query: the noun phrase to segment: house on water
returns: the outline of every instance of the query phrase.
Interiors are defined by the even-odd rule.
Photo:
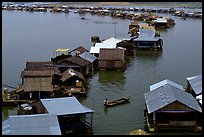
[[[125,60],[124,55],[125,57],[124,50],[124,49],[117,48],[113,49],[109,49],[101,48],[100,51],[98,59],[98,66],[99,70],[119,70],[121,71],[125,69]]]
[[[41,99],[38,101],[31,104],[35,109],[35,114],[25,115],[15,115],[11,116],[6,120],[2,122],[2,134],[5,135],[66,135],[75,134],[84,135],[91,134],[93,133],[92,126],[92,114],[95,112],[91,109],[87,108],[87,107],[82,105],[75,97],[65,97],[63,98],[59,98]],[[89,115],[90,117],[87,116]]]
[[[175,25],[175,23],[173,19],[169,18],[156,18],[156,19],[151,21],[149,24],[150,26],[154,26],[156,29],[159,28],[169,28],[174,25]]]
[[[200,105],[202,105],[202,74],[200,75],[198,75],[191,77],[186,78],[187,82],[187,86],[186,91],[187,92],[191,94],[192,94],[193,97],[196,98]]]
[[[84,59],[79,56],[70,56],[70,57],[57,62],[56,64],[59,68],[60,72],[62,73],[68,69],[69,68],[71,68],[83,74],[84,77],[88,76],[90,72],[91,66],[92,68],[92,63],[89,61]]]
[[[60,89],[64,88],[66,90],[63,93],[63,95],[68,96],[66,95],[70,96],[74,94],[79,95],[85,95],[86,97],[86,93],[87,94],[83,83],[85,79],[84,80],[83,74],[70,68],[68,69],[64,72],[61,75],[60,81],[61,81],[60,85]]]
[[[34,100],[42,98],[48,98],[52,96],[53,94],[53,85],[52,85],[54,73],[53,64],[52,62],[28,62],[26,63],[26,67],[23,72],[22,70],[21,76],[22,80],[22,84],[17,88],[16,93],[19,97],[19,99],[30,100]]]
[[[60,128],[60,126],[58,120],[57,115],[43,114],[35,114],[31,115],[13,115],[9,116],[6,120],[2,122],[2,135],[62,135]]]
[[[36,109],[36,114],[42,114],[47,113],[51,115],[55,115],[57,116],[60,127],[61,132],[63,135],[66,134],[91,134],[93,133],[92,128],[92,116],[94,112],[92,109],[88,108],[80,103],[77,99],[76,97],[62,97],[64,98],[59,98],[41,99],[31,105]]]
[[[202,109],[199,105],[195,98],[190,94],[184,91],[184,88],[180,85],[176,83],[169,80],[164,80],[162,81],[157,83],[150,86],[150,91],[144,94],[145,102],[145,108],[144,113],[147,124],[149,131],[170,130],[188,130],[193,131],[198,129],[203,126],[202,125]]]
[[[112,37],[112,38],[107,39],[99,43],[95,43],[91,48],[90,51],[91,54],[97,57],[99,56],[100,49],[102,48],[106,48],[113,49],[117,47],[117,43],[118,43],[124,40],[128,40],[126,39],[120,39],[116,38],[118,39]]]
[[[144,28],[140,28],[138,33],[139,33],[138,37],[136,36],[137,37],[132,37],[130,41],[131,41],[132,45],[133,43],[134,45],[137,49],[153,49],[157,50],[162,49],[163,45],[163,39],[161,37],[157,36],[157,34],[154,28],[152,27],[148,27]]]

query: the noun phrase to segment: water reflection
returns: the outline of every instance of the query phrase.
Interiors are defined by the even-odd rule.
[[[117,86],[119,86],[124,85],[126,77],[124,76],[124,72],[122,71],[100,71],[98,72],[99,76],[98,79],[99,83],[106,84],[113,84]]]
[[[163,50],[154,51],[150,50],[136,50],[136,54],[135,55],[137,59],[141,59],[145,60],[146,59],[151,60],[160,59],[162,57],[163,51]]]
[[[18,107],[12,106],[8,106],[6,107],[2,107],[2,121],[6,120],[7,119],[9,115],[16,115],[17,113]]]

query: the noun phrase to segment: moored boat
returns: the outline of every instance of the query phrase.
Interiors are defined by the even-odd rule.
[[[110,102],[106,100],[106,102],[104,104],[105,107],[109,107],[121,104],[125,103],[129,103],[130,97],[131,96],[126,96],[128,97],[123,97],[119,99],[112,101],[110,101]]]

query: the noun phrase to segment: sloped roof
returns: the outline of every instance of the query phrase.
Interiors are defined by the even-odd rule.
[[[62,76],[60,80],[63,82],[72,77],[75,76],[83,80],[85,80],[82,73],[81,73],[70,68],[66,70],[66,71],[61,74],[61,76]]]
[[[144,29],[139,29],[139,36],[137,38],[133,38],[133,41],[157,41],[162,38],[160,37],[155,37],[155,30],[151,28],[142,28]]]
[[[69,55],[72,55],[73,56],[77,54],[79,55],[85,52],[88,52],[88,50],[81,46],[80,46],[76,48],[71,50],[69,53]]]
[[[66,61],[68,61],[80,66],[84,67],[85,66],[91,64],[91,62],[82,58],[78,56],[72,56],[68,58],[60,61],[59,63]]]
[[[101,48],[110,48],[111,49],[116,48],[117,44],[118,43],[122,41],[122,40],[126,40],[128,40],[124,38],[124,39],[123,38],[119,39],[117,37],[117,39],[112,37],[112,38],[107,39],[103,41],[100,43],[95,43],[95,46],[92,46],[90,50],[90,53],[95,53],[99,54]]]
[[[147,107],[148,113],[151,113],[156,111],[176,101],[177,101],[187,106],[192,109],[197,111],[202,112],[202,111],[201,107],[200,107],[195,99],[192,95],[186,92],[185,91],[168,84],[163,86],[162,86],[146,93],[144,94],[145,102]]]
[[[28,61],[27,63],[26,61],[26,70],[45,70],[45,69],[47,70],[50,69],[48,70],[53,69],[53,62],[49,61],[43,62],[32,62]]]
[[[49,114],[60,115],[76,114],[83,113],[93,113],[94,111],[90,109],[85,106],[84,106],[78,101],[76,97],[64,97],[62,98],[56,98],[44,99],[40,99],[42,103],[48,112]]]
[[[50,77],[54,75],[54,69],[52,70],[26,70],[22,71],[21,77]]]
[[[6,120],[2,122],[2,134],[5,135],[61,135],[61,131],[60,128],[58,121],[58,119],[56,115],[42,114],[35,114],[33,115],[18,115],[8,116],[10,117]]]
[[[51,92],[53,91],[52,78],[53,77],[33,77],[31,78],[24,78],[23,87],[23,88],[25,92],[36,91],[47,91]]]
[[[95,61],[97,58],[97,57],[93,55],[88,52],[85,52],[79,55],[79,56],[84,59],[90,61],[91,63]]]
[[[162,81],[161,81],[150,86],[150,91],[154,90],[162,86],[166,85],[170,85],[182,90],[184,89],[183,86],[180,85],[174,82],[167,79],[166,79]]]
[[[188,80],[192,88],[196,94],[197,95],[201,94],[202,92],[202,75],[199,75],[195,76],[186,78],[187,80],[187,82]]]
[[[117,60],[124,61],[124,49],[118,49],[120,48],[112,49],[108,49],[102,48],[100,49],[100,53],[98,59],[99,60]]]

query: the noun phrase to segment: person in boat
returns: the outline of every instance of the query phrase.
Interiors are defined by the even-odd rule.
[[[104,101],[104,105],[107,105],[108,103],[107,97]]]

